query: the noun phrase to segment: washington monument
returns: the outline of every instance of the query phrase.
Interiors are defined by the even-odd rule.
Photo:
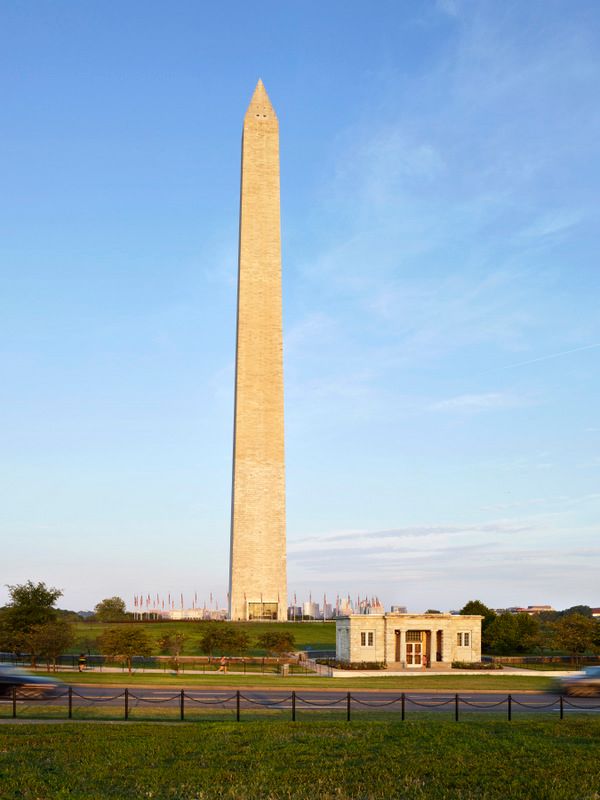
[[[232,620],[270,619],[285,620],[287,615],[283,377],[279,152],[278,120],[263,83],[259,80],[244,119],[242,149],[235,398],[229,605],[229,615]]]

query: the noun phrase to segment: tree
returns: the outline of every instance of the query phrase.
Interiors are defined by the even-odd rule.
[[[496,617],[497,613],[478,600],[470,600],[460,611],[460,615],[479,615],[483,617],[482,624],[482,648],[487,649],[490,645],[488,634],[489,627]]]
[[[223,655],[242,655],[246,653],[249,647],[249,636],[243,631],[229,625],[216,625],[208,628],[201,639],[200,644],[201,651],[212,657],[216,653]]]
[[[117,596],[104,599],[95,606],[94,610],[96,620],[100,622],[106,622],[110,623],[123,621],[127,620],[126,605],[123,599]]]
[[[555,625],[555,640],[558,647],[569,652],[573,660],[578,663],[584,653],[594,648],[598,634],[596,620],[577,613],[562,617]]]
[[[540,624],[537,618],[525,613],[512,614],[507,612],[496,616],[487,629],[488,644],[493,653],[507,655],[512,655],[530,652],[540,646]]]
[[[30,580],[24,584],[10,585],[8,587],[11,600],[7,606],[10,622],[15,630],[25,631],[35,625],[43,624],[55,618],[56,614],[54,606],[59,597],[63,594],[62,590],[46,586],[45,582],[39,582],[35,584]]]
[[[68,622],[61,619],[57,619],[31,629],[29,635],[32,645],[31,652],[46,660],[47,667],[49,672],[51,664],[53,671],[56,671],[56,662],[58,657],[62,654],[70,647],[74,640],[74,635],[73,626]]]
[[[102,655],[111,657],[125,661],[129,672],[132,673],[132,661],[134,656],[148,656],[151,652],[151,645],[147,635],[142,629],[121,628],[119,629],[110,629],[106,631],[98,638],[98,642]]]
[[[435,609],[427,609],[429,610],[425,611],[425,614],[439,614],[443,613],[439,610]]]
[[[593,618],[593,612],[590,606],[584,605],[577,605],[558,612],[558,615],[561,617],[577,614],[586,617]]]
[[[179,656],[183,653],[185,642],[187,638],[185,634],[181,633],[167,633],[159,638],[158,645],[160,652],[171,655],[172,657],[171,664],[177,674],[179,671]]]
[[[14,652],[24,647],[24,636],[36,626],[43,625],[55,619],[57,613],[54,605],[56,601],[62,594],[62,590],[46,586],[44,582],[33,583],[30,579],[24,584],[8,585],[10,601],[2,611],[0,622],[0,648]]]
[[[280,656],[295,649],[295,639],[294,634],[282,632],[273,631],[265,633],[258,637],[256,643],[258,647],[265,650],[271,655]]]

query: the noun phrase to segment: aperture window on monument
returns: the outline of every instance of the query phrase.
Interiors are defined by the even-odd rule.
[[[248,620],[277,620],[278,604],[276,603],[262,602],[248,602]]]
[[[374,646],[374,631],[362,631],[361,634],[361,647],[366,647],[364,646],[370,647]]]
[[[470,646],[470,632],[459,632],[457,635],[457,645],[466,647]]]

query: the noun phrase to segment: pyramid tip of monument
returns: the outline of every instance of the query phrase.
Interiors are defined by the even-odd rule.
[[[259,107],[263,110],[267,110],[274,114],[274,109],[261,78],[259,78],[257,82],[249,105],[248,110]]]
[[[268,95],[264,84],[261,78],[259,78],[254,89],[253,96],[252,100],[258,97],[261,98],[267,98],[268,100]]]

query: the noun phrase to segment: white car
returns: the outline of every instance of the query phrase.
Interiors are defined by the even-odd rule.
[[[585,669],[579,674],[563,678],[561,682],[561,688],[568,696],[600,696],[600,666],[593,666]]]

